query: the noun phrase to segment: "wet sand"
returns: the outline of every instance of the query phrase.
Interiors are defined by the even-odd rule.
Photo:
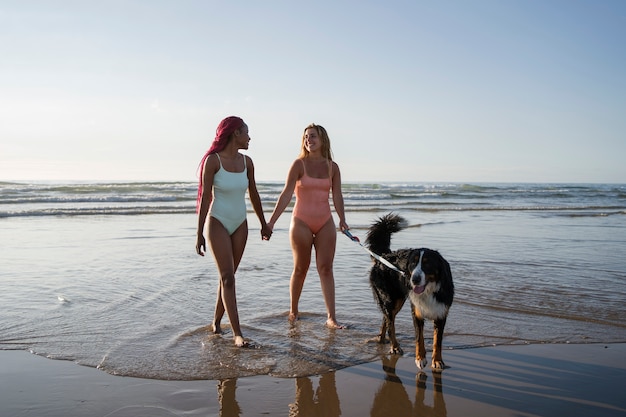
[[[626,404],[622,389],[626,383],[626,344],[540,344],[534,345],[501,346],[443,351],[447,368],[442,373],[418,372],[412,356],[389,356],[378,361],[351,367],[317,376],[290,379],[259,376],[227,380],[165,381],[116,376],[67,361],[52,360],[21,351],[0,351],[0,417],[21,416],[105,416],[110,417],[133,416],[322,416],[326,417],[345,416],[512,416],[626,416]]]

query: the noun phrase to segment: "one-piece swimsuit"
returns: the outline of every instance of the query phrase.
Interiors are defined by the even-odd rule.
[[[295,192],[296,200],[292,215],[306,224],[313,234],[317,234],[332,216],[329,201],[329,194],[331,187],[331,178],[316,178],[308,176],[306,170],[306,166],[301,159],[304,169],[304,174],[296,183]]]
[[[219,154],[216,154],[220,163],[220,169],[215,173],[213,185],[213,200],[209,212],[210,216],[218,220],[226,229],[231,236],[246,219],[246,213],[245,194],[249,184],[247,174],[246,157],[244,154],[244,170],[241,172],[231,172],[226,170],[222,165]]]

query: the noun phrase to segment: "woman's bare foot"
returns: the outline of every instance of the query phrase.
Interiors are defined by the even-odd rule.
[[[249,343],[247,341],[246,342],[242,336],[235,336],[234,338],[234,342],[236,347],[248,347],[249,345]]]
[[[289,322],[293,324],[294,322],[298,320],[298,315],[299,314],[290,312],[288,318]]]
[[[328,328],[335,329],[344,329],[345,327],[337,322],[335,319],[331,319],[329,318],[326,323],[326,325]]]
[[[222,334],[222,332],[220,324],[216,324],[214,322],[211,326],[211,329],[212,333],[217,334]]]

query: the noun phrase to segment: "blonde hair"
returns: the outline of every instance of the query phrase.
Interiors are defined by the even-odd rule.
[[[323,126],[311,123],[304,129],[302,137],[301,150],[298,158],[302,159],[308,156],[310,152],[306,149],[305,142],[305,137],[307,129],[315,129],[317,133],[321,140],[322,149],[321,150],[322,156],[332,162],[332,153],[329,136],[326,130]]]

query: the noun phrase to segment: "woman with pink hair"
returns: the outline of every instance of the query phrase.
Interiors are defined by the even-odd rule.
[[[220,278],[212,327],[212,331],[217,334],[221,333],[221,319],[226,311],[233,333],[235,346],[246,347],[249,343],[244,340],[240,327],[235,290],[235,274],[242,257],[248,237],[248,229],[246,214],[245,194],[247,189],[253,209],[260,221],[262,239],[269,240],[271,232],[266,223],[259,194],[256,185],[254,174],[254,166],[251,158],[238,152],[242,149],[248,149],[250,139],[248,127],[240,117],[230,116],[221,121],[217,129],[215,138],[210,148],[205,154],[200,164],[200,169],[197,205],[198,218],[196,252],[203,257],[206,250],[204,231],[208,215],[208,237]]]

